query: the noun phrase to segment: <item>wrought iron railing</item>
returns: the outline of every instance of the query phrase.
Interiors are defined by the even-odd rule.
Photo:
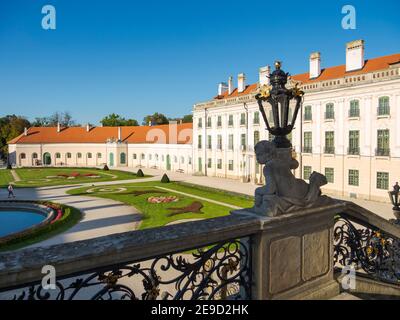
[[[390,148],[376,148],[375,151],[375,155],[378,156],[388,156],[386,157],[390,156]]]
[[[303,153],[312,153],[312,147],[308,146],[303,146]]]
[[[336,217],[334,232],[334,261],[336,270],[340,270],[345,267],[354,268],[357,274],[383,282],[388,282],[392,284],[400,284],[400,228],[382,218],[375,216],[371,213],[364,215],[362,213],[362,208],[358,207],[356,211],[341,214]]]
[[[358,147],[349,147],[347,150],[347,154],[350,155],[360,155],[360,148]]]
[[[333,146],[325,146],[324,149],[324,153],[327,154],[334,154],[335,152],[335,147]]]
[[[0,299],[28,300],[70,300],[77,299],[112,300],[116,299],[143,300],[178,300],[245,299],[251,299],[252,278],[251,233],[251,223],[244,223],[242,218],[227,217],[242,225],[235,231],[229,222],[232,238],[205,245],[203,234],[207,236],[206,228],[201,226],[205,221],[195,222],[199,228],[195,231],[182,225],[133,232],[105,237],[99,242],[110,243],[118,239],[120,252],[98,254],[99,245],[94,239],[48,247],[48,254],[34,248],[24,250],[26,255],[41,269],[45,261],[54,266],[56,271],[63,270],[61,275],[57,275],[55,288],[49,289],[43,287],[40,273],[33,282],[19,279],[18,283],[8,286],[3,286],[0,280]],[[119,258],[121,254],[126,255],[125,251],[132,252],[143,251],[132,256],[145,257],[144,252],[158,251],[160,247],[164,247],[164,253],[142,259],[128,259],[110,264],[103,265],[101,256],[106,255],[105,260],[112,261],[112,255]],[[152,233],[153,241],[146,241],[141,245],[148,250],[139,250],[127,247],[122,251],[121,242],[144,241],[143,234]],[[82,261],[77,255],[86,255],[78,250],[80,246],[92,257],[85,264],[92,267],[82,269]],[[58,263],[47,258],[62,250],[65,260]],[[190,241],[183,239],[190,234],[204,244],[194,247],[189,245]],[[243,224],[248,226],[249,235],[238,237],[234,234],[243,234]],[[154,245],[161,240],[164,234],[170,241],[163,245]],[[177,232],[182,243],[188,243],[184,250],[182,245],[173,244],[177,239]],[[165,233],[166,228],[176,229],[170,235]],[[4,260],[17,260],[9,253]],[[210,228],[208,237],[217,239]],[[210,220],[227,221],[225,217]],[[3,278],[6,283],[13,283],[13,280]],[[68,254],[72,249],[75,253],[69,258]],[[182,247],[175,253],[172,248]],[[22,267],[19,276],[25,272]],[[0,277],[14,276],[0,274]],[[128,239],[122,241],[120,237]],[[65,272],[66,267],[70,272]]]

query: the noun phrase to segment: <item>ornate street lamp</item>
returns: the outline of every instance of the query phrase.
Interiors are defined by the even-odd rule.
[[[397,181],[396,183],[393,187],[393,190],[388,192],[389,194],[390,199],[393,205],[393,212],[397,220],[396,224],[397,223],[400,224],[400,204],[399,202],[400,186]]]
[[[264,85],[260,88],[260,92],[255,97],[258,103],[260,111],[268,131],[275,136],[273,141],[277,148],[290,148],[292,145],[286,136],[293,130],[297,115],[302,103],[302,99],[304,92],[299,89],[296,84],[293,88],[287,89],[285,86],[288,80],[289,73],[285,73],[281,68],[281,62],[277,61],[275,63],[275,69],[270,78],[270,86]]]

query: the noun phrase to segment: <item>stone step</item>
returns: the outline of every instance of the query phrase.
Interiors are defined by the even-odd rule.
[[[331,300],[362,300],[362,299],[356,296],[346,292],[343,292],[338,295],[330,299]]]

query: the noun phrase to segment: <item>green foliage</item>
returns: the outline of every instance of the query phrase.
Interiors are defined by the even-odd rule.
[[[8,115],[0,118],[0,158],[4,158],[8,153],[8,149],[7,142],[18,136],[23,132],[25,127],[30,127],[30,122],[24,118],[20,116],[12,115]]]
[[[139,169],[136,174],[137,177],[144,177],[144,174],[142,170],[140,169]]]
[[[137,126],[139,125],[137,120],[133,119],[126,119],[117,114],[113,113],[103,118],[100,122],[101,122],[103,126],[113,126],[111,127],[120,126]]]
[[[161,182],[164,183],[170,183],[170,180],[168,176],[166,175],[168,174],[164,174],[161,179]]]
[[[193,121],[193,116],[192,114],[188,114],[188,115],[183,116],[182,121],[184,123],[192,123]]]
[[[153,125],[157,125],[168,124],[169,122],[168,118],[163,114],[157,112],[152,115],[147,115],[143,120],[143,125],[147,125],[151,122]]]
[[[69,127],[77,125],[75,121],[73,120],[71,115],[69,112],[65,111],[66,112],[56,112],[51,115],[52,116],[46,117],[39,117],[35,118],[35,120],[32,124],[32,126],[37,127],[50,127],[57,126],[58,122],[61,126],[65,127]]]

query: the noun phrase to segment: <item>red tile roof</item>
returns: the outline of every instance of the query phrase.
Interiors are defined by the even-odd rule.
[[[118,127],[94,127],[87,131],[85,127],[70,127],[64,128],[59,132],[57,132],[57,127],[32,127],[27,130],[27,135],[22,134],[8,142],[8,144],[25,144],[48,143],[104,143],[111,138],[118,139]],[[173,125],[139,126],[125,126],[121,127],[121,141],[129,143],[177,143],[182,144],[187,143],[191,143],[192,137],[192,123],[177,124],[175,130]]]
[[[384,56],[372,59],[366,60],[363,68],[360,70],[350,72],[346,72],[345,65],[336,66],[322,69],[320,76],[316,78],[312,79],[309,78],[309,73],[305,73],[291,76],[293,80],[301,81],[303,84],[341,78],[345,76],[359,75],[389,68],[391,64],[400,63],[400,54],[394,54],[392,55]],[[258,83],[248,85],[244,91],[239,94],[236,88],[229,96],[228,91],[226,91],[221,95],[215,97],[214,99],[225,99],[229,98],[248,94],[256,91]]]

